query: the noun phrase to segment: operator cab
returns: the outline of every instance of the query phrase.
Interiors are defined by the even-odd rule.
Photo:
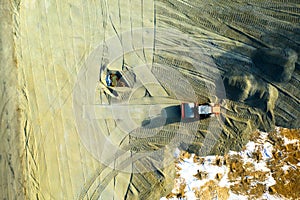
[[[182,103],[181,106],[181,118],[185,120],[194,120],[206,118],[212,116],[219,115],[220,113],[220,106],[219,104],[207,103],[203,104],[191,103]]]

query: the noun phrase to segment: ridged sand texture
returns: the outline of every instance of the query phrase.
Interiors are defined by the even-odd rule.
[[[127,71],[129,85],[142,85],[135,92],[122,90],[115,92],[103,85],[100,88],[98,103],[107,104],[114,104],[122,102],[155,104],[162,107],[173,101],[221,102],[221,116],[207,120],[185,124],[175,120],[155,129],[136,128],[120,141],[121,130],[115,129],[120,135],[110,134],[120,122],[112,118],[98,121],[107,137],[118,144],[120,148],[132,154],[157,150],[173,142],[188,151],[198,153],[203,145],[212,144],[212,148],[199,154],[217,153],[222,154],[230,150],[240,150],[248,140],[250,134],[258,128],[265,131],[271,131],[275,125],[288,128],[299,128],[300,66],[300,5],[298,0],[247,1],[243,0],[197,0],[193,1],[181,0],[167,0],[127,1],[115,0],[83,1],[75,0],[55,1],[5,0],[0,2],[0,18],[1,22],[0,37],[1,75],[0,84],[1,95],[0,100],[1,119],[0,128],[0,199],[99,199],[157,199],[168,194],[172,188],[175,170],[172,163],[165,161],[171,156],[168,148],[158,157],[134,157],[136,161],[118,160],[121,168],[144,173],[126,173],[107,167],[96,159],[87,145],[82,142],[82,134],[77,129],[73,106],[73,93],[80,71],[85,68],[86,60],[103,41],[108,41],[112,37],[117,38],[118,47],[125,49],[130,45],[135,46],[142,44],[148,46],[132,54],[128,53],[115,60],[108,60],[110,67]],[[147,63],[147,73],[153,73],[158,81],[159,85],[143,85],[144,80],[134,77],[133,73],[144,75],[134,66]],[[153,37],[146,38],[135,34],[135,30],[151,28]],[[133,45],[122,39],[122,32],[132,33]],[[104,50],[99,57],[99,68],[107,62]],[[217,83],[225,83],[226,97],[222,96],[222,90]],[[88,136],[87,140],[91,145],[99,138]],[[148,172],[144,172],[162,163],[164,167]],[[194,65],[199,65],[202,70],[196,70]],[[194,92],[189,91],[185,85],[189,85]],[[159,124],[159,117],[152,126]],[[87,80],[95,77],[83,77]],[[118,99],[113,95],[118,94]],[[94,74],[97,80],[98,74]]]

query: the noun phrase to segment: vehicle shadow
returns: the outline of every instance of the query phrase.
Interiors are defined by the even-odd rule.
[[[142,128],[146,128],[151,129],[162,127],[167,125],[181,122],[186,123],[190,123],[201,120],[201,119],[205,119],[209,117],[209,115],[201,115],[200,119],[198,118],[182,119],[181,116],[181,110],[180,105],[176,105],[174,106],[170,106],[165,108],[161,110],[161,114],[158,116],[151,118],[146,119],[143,121],[142,122]]]
[[[142,127],[145,128],[151,129],[161,127],[169,124],[176,123],[181,121],[181,114],[180,105],[176,105],[174,106],[170,106],[163,109],[161,111],[160,115],[152,118],[145,119],[142,123]]]

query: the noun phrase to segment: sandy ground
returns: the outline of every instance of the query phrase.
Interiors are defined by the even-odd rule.
[[[3,21],[6,23],[1,30],[1,46],[10,47],[1,52],[5,62],[2,75],[3,94],[1,101],[3,106],[2,113],[1,133],[5,142],[1,146],[4,152],[1,156],[1,180],[2,198],[17,199],[21,196],[26,199],[95,199],[99,197],[98,191],[102,191],[101,199],[121,198],[128,193],[129,182],[132,178],[130,173],[120,173],[104,167],[99,161],[97,144],[91,145],[97,138],[85,136],[83,131],[89,128],[77,129],[78,122],[75,118],[76,113],[72,98],[75,85],[83,77],[78,77],[82,68],[91,67],[85,62],[100,45],[102,41],[115,37],[109,45],[111,49],[100,51],[99,59],[93,62],[99,68],[103,59],[110,59],[111,69],[120,69],[122,62],[121,57],[125,48],[129,46],[140,47],[147,43],[149,48],[146,53],[142,52],[149,65],[152,61],[153,33],[148,38],[141,35],[132,35],[134,30],[146,27],[153,32],[154,17],[153,1],[98,1],[86,2],[74,0],[61,2],[53,1],[38,1],[26,0],[19,2],[11,2],[3,3]],[[125,131],[118,129],[111,134],[109,128],[114,127],[112,118],[108,116],[107,121],[100,123],[101,129],[107,131],[106,135],[117,145]],[[142,65],[143,61],[138,60],[139,55],[125,55],[127,65]],[[150,93],[166,93],[158,84],[146,86]],[[109,174],[114,176],[108,179],[102,190],[98,188],[101,179]],[[140,79],[142,86],[144,81],[156,81],[149,70],[149,74]],[[120,38],[123,31],[135,39],[130,41]],[[83,100],[87,88],[80,88],[81,96]],[[99,75],[92,74],[94,83],[98,82]],[[109,149],[105,149],[100,154],[107,150],[105,159],[110,159]],[[135,74],[144,73],[136,67]],[[104,96],[100,103],[108,103]],[[139,191],[132,191],[134,197],[138,195]],[[88,88],[92,92],[95,88]]]
[[[290,1],[286,7],[279,3],[275,6],[254,1],[252,5],[242,2],[231,5],[231,0],[221,4],[204,1],[200,3],[181,1],[170,1],[106,0],[96,1],[68,0],[63,1],[7,0],[1,2],[1,36],[0,101],[1,111],[0,198],[9,199],[109,199],[156,199],[169,193],[175,168],[165,164],[166,160],[173,160],[168,148],[150,161],[146,159],[141,161],[130,153],[145,150],[156,150],[170,142],[194,139],[195,147],[201,147],[205,143],[209,144],[222,129],[222,137],[216,151],[221,152],[230,148],[239,149],[247,140],[248,134],[257,128],[270,129],[275,125],[275,117],[281,126],[295,127],[299,119],[299,84],[299,67],[295,71],[290,82],[285,84],[275,83],[254,68],[250,57],[255,49],[261,47],[272,47],[284,48],[287,44],[299,54],[299,17],[294,17],[300,12],[293,6],[297,3]],[[174,100],[198,102],[217,101],[215,92],[225,93],[224,88],[214,83],[220,74],[235,68],[253,73],[247,80],[248,86],[253,82],[258,85],[260,79],[267,83],[260,87],[263,107],[257,107],[257,101],[250,105],[256,107],[250,109],[248,104],[226,100],[222,108],[227,121],[223,122],[221,117],[210,120],[184,125],[178,123],[170,124],[164,128],[156,127],[159,131],[135,129],[125,121],[101,115],[109,103],[114,104],[130,103],[128,112],[139,118],[134,123],[144,123],[140,116],[159,115],[159,109],[176,104]],[[114,98],[115,93],[105,86],[104,71],[99,75],[100,67],[104,69],[107,64],[110,69],[119,70],[126,65],[136,76],[134,81],[137,86],[130,89],[130,95],[123,91],[118,98]],[[121,146],[128,152],[117,160],[113,158],[111,149],[98,145],[108,141]],[[97,111],[100,117],[95,119],[83,112],[89,105],[106,104]],[[132,169],[146,170],[154,166],[157,171],[141,174],[131,174]],[[123,168],[116,170],[105,167],[99,160],[100,155],[113,167]],[[144,134],[153,134],[153,132],[160,134],[147,138],[138,138]],[[147,114],[135,104],[147,105]],[[137,159],[136,165],[132,165],[131,160],[127,161],[128,157]],[[103,136],[91,131],[101,131],[108,140],[103,140]],[[251,6],[258,8],[255,12],[247,12]],[[278,9],[291,14],[274,13]],[[169,68],[152,65],[154,62]],[[154,121],[159,123],[162,118],[156,117]],[[208,134],[211,140],[202,141]],[[243,10],[245,15],[234,15]],[[205,49],[206,55],[202,55],[200,49]],[[181,32],[186,32],[187,37],[182,37]],[[93,126],[96,119],[99,127]],[[259,17],[256,12],[266,14]],[[180,31],[174,33],[170,27]],[[199,16],[199,10],[206,12]],[[132,137],[128,135],[128,131],[132,131]],[[238,76],[232,80],[241,80]],[[215,63],[210,62],[213,58]]]
[[[1,40],[0,44],[1,48],[0,51],[1,63],[0,74],[1,86],[0,90],[1,94],[0,102],[1,112],[0,135],[1,139],[0,152],[0,196],[4,199],[23,199],[25,195],[25,186],[24,188],[25,180],[23,174],[23,170],[24,160],[22,159],[24,152],[24,145],[24,135],[20,135],[22,111],[18,105],[20,100],[17,94],[20,92],[16,64],[15,45],[14,47],[15,32],[13,18],[13,7],[9,2],[5,1],[0,3],[0,15],[1,23],[0,36]]]
[[[2,95],[1,102],[2,109],[1,116],[1,155],[0,159],[1,169],[1,198],[16,199],[78,199],[84,184],[101,164],[84,148],[76,131],[72,100],[72,91],[77,79],[77,75],[85,60],[104,38],[115,36],[117,32],[126,31],[144,26],[153,27],[153,1],[132,1],[131,3],[122,1],[96,1],[86,2],[73,0],[60,2],[54,1],[40,1],[24,0],[19,4],[7,1],[1,3],[1,28],[1,47],[12,47],[1,50],[1,91]],[[129,174],[121,175],[115,186],[108,186],[108,191],[112,191],[110,187],[118,187],[118,183],[122,185],[129,182]],[[123,196],[127,188],[120,185],[119,190],[115,190],[117,196]],[[15,35],[10,31],[17,28]],[[121,16],[117,16],[121,8]]]

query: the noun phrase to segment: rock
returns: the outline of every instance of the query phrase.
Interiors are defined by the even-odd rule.
[[[236,163],[234,162],[232,162],[230,166],[230,170],[231,172],[235,172],[236,170]]]
[[[274,186],[270,186],[269,189],[268,189],[270,194],[275,194],[276,192],[276,190]]]
[[[217,179],[215,180],[221,180],[223,176],[223,174],[219,173],[217,173],[215,178]]]

